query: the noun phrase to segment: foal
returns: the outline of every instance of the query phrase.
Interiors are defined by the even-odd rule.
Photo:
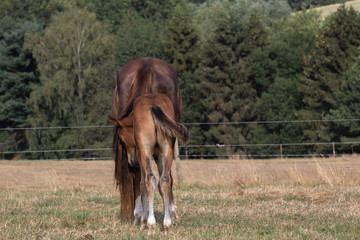
[[[154,233],[156,222],[154,215],[154,211],[153,204],[156,185],[156,178],[153,172],[151,162],[153,156],[158,167],[159,175],[159,190],[163,200],[164,228],[167,233],[172,224],[172,213],[170,204],[172,200],[172,183],[171,170],[173,155],[174,144],[177,136],[185,145],[189,139],[189,133],[185,126],[174,121],[175,116],[172,102],[165,94],[156,94],[150,94],[139,97],[134,104],[133,110],[129,115],[124,118],[119,120],[109,117],[115,126],[120,127],[119,134],[125,146],[127,153],[128,161],[138,161],[140,166],[141,176],[141,183],[140,181],[142,207],[141,212],[141,229],[145,229],[147,224],[150,235]],[[147,204],[149,200],[149,209]]]

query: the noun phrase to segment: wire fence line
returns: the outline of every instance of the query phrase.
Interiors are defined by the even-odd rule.
[[[60,149],[42,150],[33,150],[15,151],[8,151],[0,152],[0,154],[14,154],[31,153],[42,153],[59,152],[78,152],[95,151],[108,151],[113,149],[111,148],[93,148],[91,149]]]
[[[306,142],[302,143],[279,143],[245,144],[212,144],[179,146],[181,150],[179,157],[183,159],[192,158],[268,158],[285,157],[289,158],[294,157],[338,156],[341,155],[336,150],[342,147],[353,153],[360,152],[360,142],[315,142],[309,143]],[[27,156],[36,156],[32,154],[46,154],[50,153],[49,159],[54,157],[58,160],[72,160],[77,159],[88,160],[111,159],[111,152],[112,148],[107,147],[97,148],[47,149],[26,150],[18,151],[14,150],[10,151],[0,151],[0,155],[11,154],[18,155],[23,154]],[[196,123],[182,123],[190,127],[197,125],[235,125],[258,124],[303,124],[325,122],[360,122],[360,119],[333,119],[331,120],[288,120],[274,121],[234,122],[218,122]],[[0,131],[34,131],[72,129],[86,129],[113,128],[113,125],[100,125],[98,126],[60,126],[38,127],[6,128],[0,128]],[[324,151],[320,153],[311,150],[318,146],[323,146]],[[70,158],[64,158],[64,152],[69,154],[65,154]],[[111,146],[110,141],[104,146]],[[187,153],[189,149],[190,154]],[[79,157],[73,157],[77,155]],[[52,157],[50,156],[53,152]]]
[[[13,131],[30,130],[50,130],[67,129],[83,129],[100,128],[107,128],[114,127],[114,125],[102,125],[98,126],[59,126],[41,127],[29,127],[11,128],[0,128],[0,131]]]
[[[224,149],[230,147],[241,147],[247,149],[253,147],[277,147],[278,149],[277,154],[245,154],[199,154],[179,154],[180,159],[199,158],[274,158],[278,157],[282,158],[305,157],[324,157],[335,156],[333,157],[344,155],[336,153],[335,147],[339,145],[360,145],[360,142],[317,142],[315,143],[300,143],[266,144],[224,144],[202,145],[197,145],[179,146],[179,148],[184,149],[187,153],[186,149],[197,148],[211,148]],[[0,154],[14,154],[37,153],[46,153],[81,152],[106,152],[106,155],[102,156],[94,157],[63,158],[55,159],[58,160],[106,160],[111,159],[110,155],[111,155],[112,148],[86,148],[84,149],[51,149],[35,150],[13,151],[6,151],[0,152]],[[294,146],[298,147],[307,146],[315,146],[318,145],[331,146],[329,153],[310,153],[288,154],[283,154],[283,146]],[[299,152],[301,152],[302,148],[298,148]],[[56,160],[54,159],[46,159],[49,160]]]
[[[291,120],[269,121],[251,121],[229,122],[202,122],[186,123],[182,123],[187,126],[198,125],[238,125],[261,124],[277,124],[308,123],[315,123],[324,122],[322,123],[331,122],[360,122],[360,119],[331,119],[327,120]],[[113,125],[99,125],[97,126],[60,126],[38,127],[28,127],[12,128],[4,127],[0,128],[0,131],[11,131],[32,130],[42,130],[65,129],[70,129],[103,128],[110,128],[115,126]]]

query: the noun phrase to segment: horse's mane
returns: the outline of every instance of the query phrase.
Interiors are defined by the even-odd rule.
[[[117,159],[119,156],[119,146],[120,142],[119,133],[119,128],[117,125],[115,128],[114,126],[113,141],[112,147],[113,149],[113,154],[115,158],[115,174],[114,172],[116,183],[116,185],[118,188],[121,182],[120,174],[121,172],[121,166],[117,164],[122,164],[121,161],[117,161]],[[124,154],[122,153],[122,158]]]

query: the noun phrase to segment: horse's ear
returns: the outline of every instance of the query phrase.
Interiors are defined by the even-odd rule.
[[[112,117],[113,116],[108,116],[108,119],[111,120],[114,125],[118,127],[120,126],[119,121]]]
[[[111,120],[115,126],[122,128],[128,127],[124,121],[125,120],[118,120],[112,117],[113,116],[108,116],[109,120]]]

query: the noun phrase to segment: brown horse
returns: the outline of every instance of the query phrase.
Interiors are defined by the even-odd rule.
[[[141,229],[149,228],[149,235],[154,233],[156,221],[155,221],[153,204],[156,182],[156,178],[153,172],[151,162],[153,156],[158,167],[159,175],[159,191],[163,200],[163,207],[164,219],[163,223],[166,233],[172,224],[172,211],[171,206],[172,196],[170,195],[172,191],[172,185],[171,170],[173,155],[174,144],[177,136],[185,145],[189,139],[189,134],[185,126],[179,123],[175,122],[175,114],[171,100],[165,94],[149,94],[137,98],[133,106],[133,111],[123,119],[119,120],[109,117],[115,126],[119,128],[119,135],[124,144],[127,154],[124,156],[134,164],[138,159],[141,171],[141,201],[142,205],[140,209],[136,209],[135,214],[135,221],[139,221],[141,216]],[[149,209],[147,204],[149,199]]]
[[[126,64],[118,73],[116,88],[114,90],[112,104],[112,118],[119,119],[126,117],[132,110],[134,102],[138,97],[150,93],[162,93],[169,97],[172,103],[174,109],[175,121],[179,122],[182,110],[182,104],[180,92],[178,86],[178,80],[176,71],[168,64],[160,60],[152,58],[140,58],[132,61]],[[113,158],[115,162],[115,179],[120,192],[120,200],[121,204],[120,217],[123,220],[134,220],[134,210],[139,201],[135,201],[140,194],[140,169],[136,166],[135,161],[128,162],[124,156],[126,154],[123,143],[119,137],[119,128],[115,126],[113,141]],[[175,203],[172,204],[175,209]]]

